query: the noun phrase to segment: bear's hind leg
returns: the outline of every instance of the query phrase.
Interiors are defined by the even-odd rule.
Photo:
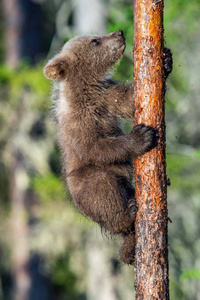
[[[132,230],[133,224],[135,219],[136,213],[130,213],[128,209],[127,209],[124,211],[117,212],[115,216],[114,215],[111,221],[110,219],[108,223],[107,221],[107,225],[106,227],[106,223],[104,227],[112,234],[119,234],[123,233],[128,234],[133,231]]]
[[[129,234],[123,234],[123,239],[124,237],[123,243],[119,251],[119,255],[121,260],[125,263],[130,265],[134,265],[135,259],[135,233],[133,232]]]

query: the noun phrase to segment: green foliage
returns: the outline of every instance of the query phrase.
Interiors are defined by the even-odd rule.
[[[16,70],[11,70],[5,65],[0,65],[0,85],[2,92],[6,93],[6,97],[2,96],[0,101],[4,101],[4,99],[9,102],[12,107],[16,108],[20,107],[21,103],[21,99],[25,93],[29,93],[30,99],[26,99],[31,102],[31,108],[38,110],[46,110],[49,105],[49,98],[48,96],[50,91],[50,87],[49,82],[44,76],[42,70],[42,64],[38,64],[36,67],[31,67],[24,63]]]
[[[110,32],[116,31],[120,29],[122,29],[127,40],[128,45],[129,45],[133,44],[131,42],[133,39],[133,13],[132,4],[130,3],[124,4],[123,9],[122,11],[120,3],[117,3],[110,11],[109,17],[108,30]],[[117,23],[116,21],[117,19]]]
[[[168,38],[176,38],[177,42],[179,42],[180,35],[184,33],[187,29],[187,32],[192,33],[196,31],[199,27],[198,28],[199,13],[199,9],[200,1],[198,0],[190,2],[186,1],[188,0],[182,0],[184,1],[179,0],[173,1],[174,0],[170,0],[166,2],[165,17],[165,21],[166,29],[169,25],[171,30],[174,26],[174,28],[172,32],[172,35],[169,35]]]
[[[65,257],[60,257],[52,264],[51,268],[53,269],[52,276],[52,281],[58,286],[64,287],[66,289],[68,293],[72,293],[72,292],[74,289],[76,281],[75,275],[70,271],[69,264],[69,258]]]
[[[35,93],[39,96],[46,96],[49,91],[49,82],[44,76],[42,70],[42,64],[40,64],[33,68],[28,65],[24,64],[18,69],[17,74],[13,72],[10,84],[14,90],[17,89],[23,89],[25,88],[30,89],[31,93]]]
[[[182,271],[181,278],[182,281],[188,280],[192,280],[192,279],[196,280],[200,282],[200,270],[192,269],[188,270],[186,270]]]
[[[169,177],[171,181],[172,185],[172,187],[180,190],[181,191],[185,190],[184,191],[188,194],[192,193],[196,193],[200,194],[199,186],[200,170],[200,159],[195,156],[192,156],[192,157],[188,155],[171,153],[167,155],[167,174]]]
[[[179,282],[170,275],[169,290],[170,288],[170,298],[175,299],[184,299],[184,294],[181,288],[180,282]]]
[[[77,279],[76,275],[70,268],[69,258],[66,254],[66,256],[62,256],[58,257],[55,261],[51,263],[50,267],[52,276],[51,277],[52,282],[54,286],[54,289],[57,289],[63,298],[64,299],[65,299],[65,295],[68,295],[68,299],[75,300],[83,300],[86,298],[85,297],[82,293],[78,291],[77,284]]]
[[[121,2],[117,2],[116,5],[112,6],[112,9],[110,9],[109,17],[108,30],[110,32],[116,31],[120,29],[122,29],[126,38],[126,47],[125,54],[122,60],[122,62],[116,66],[116,71],[114,74],[114,78],[118,80],[126,81],[130,81],[130,83],[133,79],[133,68],[132,64],[133,58],[133,14],[132,4],[130,3],[126,3],[126,1],[123,5],[123,11],[121,8]]]
[[[31,186],[34,191],[39,194],[41,203],[44,205],[52,202],[57,201],[57,202],[63,200],[64,197],[61,195],[64,195],[64,183],[57,177],[54,174],[50,173],[44,176],[40,175],[36,175],[32,180],[31,182]]]
[[[45,261],[49,271],[49,276],[53,286],[59,295],[56,299],[65,299],[66,295],[68,299],[78,300],[85,299],[84,292],[80,283],[84,281],[84,257],[85,237],[91,225],[79,215],[71,204],[68,193],[66,193],[66,189],[62,180],[53,173],[47,173],[33,176],[30,187],[38,196],[40,203],[40,208],[37,214],[39,221],[31,230],[30,241],[32,251],[41,254],[45,256]],[[73,263],[73,261],[78,261],[78,263]],[[80,227],[80,221],[82,225]]]
[[[12,76],[12,72],[13,73],[11,69],[7,68],[9,67],[5,65],[0,65],[0,83],[1,85],[4,84],[10,83],[9,82]]]
[[[5,51],[4,46],[3,40],[4,38],[4,27],[5,23],[4,25],[3,12],[1,8],[0,11],[0,64],[3,60],[4,52]]]

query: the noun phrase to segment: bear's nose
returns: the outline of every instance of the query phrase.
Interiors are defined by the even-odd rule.
[[[118,36],[123,36],[123,31],[122,30],[118,30]]]

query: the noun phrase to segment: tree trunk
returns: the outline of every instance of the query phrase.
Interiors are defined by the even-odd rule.
[[[29,259],[28,238],[28,227],[26,217],[25,202],[25,198],[26,190],[28,186],[28,178],[25,170],[23,165],[22,154],[18,151],[12,151],[12,160],[10,164],[10,188],[11,192],[10,195],[12,203],[12,212],[11,219],[13,236],[12,239],[12,263],[14,282],[14,300],[28,300],[29,291],[31,284],[31,280],[28,268]]]
[[[3,0],[2,3],[3,14],[5,22],[5,33],[4,37],[5,43],[5,60],[8,65],[13,68],[17,67],[20,57],[20,45],[19,38],[20,40],[22,21],[22,17],[19,2],[14,0]]]
[[[141,157],[136,159],[134,168],[135,172],[135,187],[138,210],[136,221],[136,247],[135,252],[136,256],[135,266],[136,270],[135,277],[136,299],[143,300],[156,299],[160,299],[164,300],[169,299],[168,260],[167,194],[165,150],[165,120],[164,97],[165,82],[163,64],[163,1],[145,0],[134,0],[134,81],[135,89],[134,93],[136,110],[135,113],[135,125],[140,124],[151,126],[157,130],[158,134],[158,146]]]
[[[109,256],[107,251],[107,247],[104,240],[97,238],[97,233],[96,228],[91,229],[91,233],[87,242],[87,254],[88,266],[87,287],[86,291],[88,300],[103,300],[107,299],[111,300],[115,300],[119,299],[118,294],[117,296],[118,291],[117,286],[117,280],[113,272],[113,267],[110,260],[109,261]]]
[[[18,66],[21,59],[26,59],[29,63],[34,64],[40,59],[43,51],[43,22],[43,16],[41,8],[41,4],[35,3],[30,0],[2,0],[2,6],[3,14],[5,22],[5,60],[8,65],[12,68],[16,68]]]
[[[77,1],[77,3],[74,12],[75,26],[75,30],[78,34],[82,33],[84,34],[88,33],[99,34],[105,34],[106,30],[106,17],[107,13],[104,2],[100,0],[80,0],[82,1]]]

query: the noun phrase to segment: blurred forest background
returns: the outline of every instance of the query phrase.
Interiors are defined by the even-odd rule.
[[[118,240],[114,240],[103,235],[98,227],[80,216],[74,208],[60,175],[60,154],[57,144],[55,128],[50,112],[51,102],[50,97],[51,83],[43,77],[43,68],[48,59],[52,57],[66,41],[75,35],[86,33],[104,34],[122,28],[127,39],[127,47],[122,62],[116,66],[115,78],[125,82],[133,77],[132,59],[133,37],[132,2],[125,0],[1,0],[0,6],[0,188],[0,300],[62,300],[66,299],[81,300],[127,300],[134,299],[134,268],[121,264],[117,258]],[[169,226],[170,293],[173,300],[200,300],[200,120],[200,107],[199,103],[200,87],[200,0],[167,0],[165,4],[164,22],[166,46],[172,49],[174,61],[174,69],[168,80],[168,90],[166,94],[167,150],[167,175],[172,183],[168,190],[169,216],[172,221]],[[132,121],[123,125],[126,130],[131,130]]]

